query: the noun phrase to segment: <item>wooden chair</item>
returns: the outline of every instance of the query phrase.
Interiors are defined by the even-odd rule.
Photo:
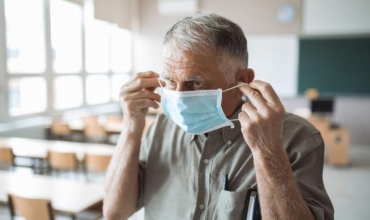
[[[59,120],[53,120],[51,126],[51,131],[54,137],[58,138],[59,139],[65,140],[69,140],[69,136],[70,136],[72,132],[67,123]]]
[[[0,166],[5,166],[7,168],[11,167],[13,170],[15,165],[14,160],[14,155],[12,149],[12,148],[5,146],[0,146]]]
[[[90,180],[88,174],[90,172],[105,172],[107,169],[112,156],[113,155],[101,155],[87,152],[85,155],[84,163],[85,173],[87,181],[89,181]]]
[[[21,217],[27,220],[55,220],[55,214],[52,205],[51,201],[47,199],[32,198],[28,198],[17,196],[12,194],[8,194],[8,204],[12,220],[17,219],[16,217]],[[91,220],[96,220],[102,218],[102,210],[101,208],[102,204],[97,204],[100,206],[94,207],[90,209],[77,214],[70,215],[72,219]]]
[[[89,124],[91,125],[86,125],[84,129],[84,134],[87,139],[92,141],[95,142],[106,142],[107,140],[107,134],[103,126],[102,126],[98,124],[97,125]]]
[[[16,216],[22,217],[28,220],[54,220],[54,214],[52,206],[50,200],[45,199],[27,198],[14,195],[10,194],[8,194],[8,200],[9,210],[10,208],[11,219],[15,219]]]
[[[84,125],[87,126],[100,125],[99,121],[97,116],[91,116],[87,117],[84,117],[83,120]]]
[[[77,171],[79,166],[79,164],[75,153],[73,152],[61,152],[50,150],[49,149],[48,156],[48,160],[50,167],[53,171],[62,171],[60,170],[69,171]]]
[[[105,124],[114,123],[122,123],[123,119],[123,117],[118,115],[109,115],[111,116],[106,116],[106,119]]]

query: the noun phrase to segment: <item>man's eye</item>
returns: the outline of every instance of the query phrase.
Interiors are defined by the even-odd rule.
[[[196,87],[200,87],[204,85],[204,82],[202,81],[195,81],[193,83],[195,88]]]
[[[169,79],[168,80],[170,84],[175,84],[177,82],[173,81],[175,80]]]

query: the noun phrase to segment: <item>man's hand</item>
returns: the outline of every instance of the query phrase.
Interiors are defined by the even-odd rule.
[[[275,150],[282,151],[283,139],[283,125],[285,110],[277,95],[270,84],[258,80],[254,80],[248,85],[244,85],[238,88],[249,98],[249,102],[244,103],[238,117],[241,124],[241,129],[245,140],[253,152],[257,152],[268,157],[274,155]]]
[[[159,106],[157,102],[160,102],[160,95],[153,92],[155,88],[160,86],[158,80],[159,74],[150,71],[137,74],[133,79],[121,87],[120,98],[121,106],[123,111],[124,123],[123,130],[118,141],[116,149],[108,167],[105,188],[105,194],[103,211],[106,219],[127,219],[136,211],[136,207],[139,195],[139,158],[142,134],[145,124],[145,118],[149,107],[158,108]],[[160,82],[165,86],[165,82]]]
[[[313,219],[313,216],[305,202],[299,194],[294,177],[289,163],[289,159],[283,147],[283,126],[285,111],[283,106],[277,95],[271,86],[267,83],[256,80],[247,85],[240,86],[240,90],[248,97],[249,101],[242,105],[242,112],[239,113],[239,119],[241,123],[241,128],[245,141],[249,146],[253,154],[261,206],[262,219]]]
[[[120,97],[120,101],[123,112],[124,123],[126,128],[132,132],[134,131],[141,135],[145,125],[145,117],[148,111],[148,108],[151,107],[157,109],[160,105],[156,102],[160,102],[160,95],[154,92],[155,88],[160,86],[158,80],[159,75],[151,71],[139,73],[131,80],[121,87]],[[165,81],[161,81],[162,85],[165,85]]]

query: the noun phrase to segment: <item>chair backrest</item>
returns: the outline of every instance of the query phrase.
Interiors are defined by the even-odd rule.
[[[12,149],[12,148],[4,146],[0,146],[0,163],[9,164],[13,164],[14,162],[14,155]]]
[[[85,155],[85,166],[88,171],[106,171],[112,156],[110,155],[101,155],[97,154],[87,153]]]
[[[76,157],[76,153],[72,152],[61,152],[50,150],[48,153],[48,158],[50,166],[54,169],[76,169],[78,166],[78,162]]]
[[[113,123],[122,123],[123,121],[123,117],[121,116],[107,116],[106,118],[106,122],[105,122],[106,124]]]
[[[65,122],[63,122],[58,120],[54,120],[52,121],[51,130],[54,135],[67,135],[71,133],[71,131],[67,123]]]
[[[91,126],[100,125],[99,121],[97,116],[87,116],[89,117],[84,117],[83,120],[83,124],[84,122],[85,126]]]
[[[16,216],[20,216],[28,220],[54,220],[54,214],[50,200],[45,199],[27,198],[14,195],[10,194],[8,194],[8,201],[10,212],[13,219]]]
[[[85,126],[84,130],[84,134],[89,137],[105,136],[107,135],[105,130],[103,126],[99,125],[89,125],[89,124]]]

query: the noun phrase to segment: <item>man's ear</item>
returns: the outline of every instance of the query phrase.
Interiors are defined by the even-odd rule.
[[[239,70],[236,75],[235,82],[237,83],[241,82],[248,83],[248,84],[254,80],[254,76],[255,76],[253,69],[248,68],[244,68],[244,69]],[[235,98],[240,101],[241,101],[244,94],[238,89],[236,93],[235,94]]]
[[[236,80],[234,81],[239,82],[249,83],[253,81],[255,76],[253,69],[248,68],[244,68],[244,69],[239,70],[236,75]]]

